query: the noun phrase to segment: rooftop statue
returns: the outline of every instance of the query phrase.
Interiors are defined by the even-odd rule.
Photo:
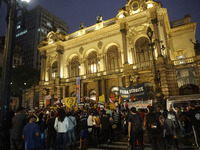
[[[99,14],[97,17],[97,22],[95,23],[99,23],[103,21],[102,18],[101,14],[100,16]]]
[[[79,27],[79,31],[80,30],[85,28],[83,24],[83,23],[82,21]]]

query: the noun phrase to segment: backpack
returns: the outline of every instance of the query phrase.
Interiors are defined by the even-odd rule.
[[[147,128],[149,133],[152,134],[158,134],[162,133],[162,128],[159,120],[159,116],[156,114],[150,114],[148,115],[147,116]]]
[[[141,116],[139,116],[136,114],[137,115],[132,115],[130,119],[132,120],[130,120],[131,122],[131,132],[136,133],[141,131],[142,129],[142,123],[139,117]]]

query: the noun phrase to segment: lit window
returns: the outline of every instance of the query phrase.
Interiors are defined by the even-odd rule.
[[[51,27],[52,27],[51,23],[47,22],[47,25]]]
[[[17,29],[20,29],[22,27],[19,25],[18,24]]]
[[[179,55],[181,56],[177,56],[177,58],[178,60],[183,59],[185,59],[185,55]]]

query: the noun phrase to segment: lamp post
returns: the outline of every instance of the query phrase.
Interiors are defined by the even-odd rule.
[[[158,99],[161,95],[160,86],[160,72],[161,71],[157,70],[156,65],[154,51],[156,50],[154,49],[155,41],[154,43],[152,39],[153,35],[153,32],[151,28],[149,26],[147,30],[147,35],[149,38],[150,42],[149,47],[150,45],[150,50],[152,55],[153,63],[154,70],[154,74],[155,90],[154,96],[158,101]],[[158,103],[160,103],[159,100]]]
[[[3,123],[6,119],[7,115],[5,114],[9,111],[10,99],[10,80],[11,76],[12,60],[12,51],[14,46],[15,32],[16,23],[17,13],[20,9],[21,10],[23,15],[26,10],[25,9],[25,8],[30,0],[3,0],[3,2],[7,5],[8,13],[7,27],[5,40],[4,53],[3,61],[2,80],[2,85],[0,99],[0,123]]]

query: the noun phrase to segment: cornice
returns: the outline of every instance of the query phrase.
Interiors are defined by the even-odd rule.
[[[64,42],[63,45],[66,48],[64,49],[68,49],[74,47],[81,46],[89,42],[91,43],[92,42],[100,40],[106,37],[112,36],[118,34],[120,34],[119,25],[120,24],[115,24],[110,26],[109,26],[99,30],[97,30],[93,32],[86,34],[83,35],[76,38],[72,39],[69,40]]]
[[[183,25],[176,27],[170,29],[170,33],[173,33],[178,31],[182,31],[187,29],[194,28],[195,31],[195,29],[197,24],[195,21],[194,23],[190,23],[190,24]]]

